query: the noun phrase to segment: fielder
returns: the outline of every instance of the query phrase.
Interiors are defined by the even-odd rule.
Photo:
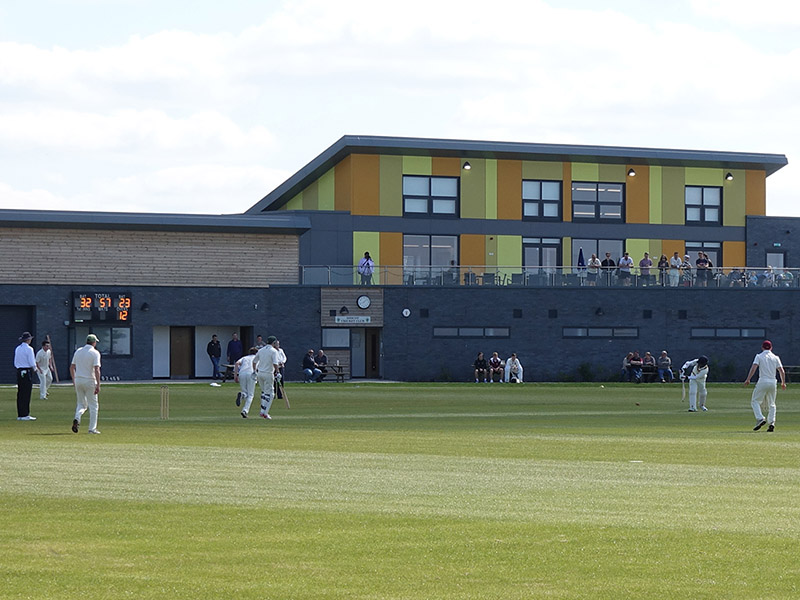
[[[274,391],[275,373],[278,372],[281,360],[280,355],[277,349],[277,339],[274,335],[267,338],[267,345],[258,351],[253,360],[253,373],[251,378],[257,381],[261,390],[260,403],[260,417],[271,420],[269,413],[274,396]]]
[[[94,334],[89,334],[86,341],[86,345],[75,351],[70,367],[70,371],[77,397],[77,403],[75,415],[72,425],[72,431],[78,434],[81,417],[88,408],[90,414],[89,429],[89,434],[97,434],[101,432],[97,429],[98,409],[99,411],[98,395],[100,390],[101,372],[101,357],[100,352],[96,350],[96,345],[99,340]]]
[[[753,431],[757,431],[766,424],[768,424],[767,432],[773,432],[776,418],[777,373],[780,377],[782,390],[786,390],[785,372],[779,357],[771,352],[772,344],[768,339],[762,343],[762,352],[756,355],[744,384],[745,386],[749,385],[751,379],[757,370],[759,371],[759,379],[755,386],[751,399],[751,404],[757,423]],[[768,418],[764,418],[763,409],[768,409]]]
[[[40,400],[45,400],[48,396],[48,391],[51,384],[52,384],[53,378],[50,366],[52,361],[52,354],[50,342],[46,340],[42,342],[41,348],[37,353],[35,357],[37,374],[39,378],[39,382]]]
[[[249,350],[248,354],[237,360],[234,366],[234,380],[240,384],[240,391],[237,395],[236,402],[236,407],[240,407],[244,401],[244,406],[240,416],[247,418],[254,397],[256,381],[253,377],[253,362],[259,348],[253,347]]]
[[[708,358],[703,355],[698,358],[687,361],[681,368],[681,380],[688,378],[689,382],[689,412],[697,412],[698,404],[703,412],[708,410],[705,404],[707,395],[706,382],[709,370],[708,365]]]

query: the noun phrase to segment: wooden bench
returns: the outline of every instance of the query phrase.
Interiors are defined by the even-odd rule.
[[[796,377],[800,380],[800,365],[784,365],[784,369],[786,376],[786,382],[788,383],[792,381],[792,377]]]
[[[343,365],[332,365],[330,364],[326,366],[330,371],[336,378],[336,383],[341,382],[343,383],[345,379],[345,374]]]

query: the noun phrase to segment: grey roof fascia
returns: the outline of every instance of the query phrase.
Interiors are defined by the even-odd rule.
[[[233,231],[244,233],[300,234],[310,229],[311,223],[309,217],[293,213],[271,213],[267,215],[250,216],[241,214],[231,215],[214,215],[143,213],[86,212],[78,211],[47,211],[0,209],[0,227],[13,227],[93,229],[184,231],[209,232],[220,232]]]
[[[748,153],[735,152],[627,147],[569,145],[394,137],[345,135],[249,209],[245,214],[256,214],[279,208],[349,154],[380,154],[495,159],[558,161],[563,162],[592,162],[596,163],[667,166],[690,166],[730,169],[764,169],[767,177],[788,164],[787,156],[780,154]]]

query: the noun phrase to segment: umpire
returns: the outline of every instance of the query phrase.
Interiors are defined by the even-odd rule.
[[[36,370],[35,355],[31,346],[32,336],[27,330],[19,338],[20,343],[15,350],[14,361],[17,377],[17,407],[18,415],[17,420],[26,421],[32,421],[37,419],[30,415],[30,404],[33,381],[33,374]]]

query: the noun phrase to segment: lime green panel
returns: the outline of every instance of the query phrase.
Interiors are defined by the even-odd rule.
[[[486,236],[485,250],[486,248],[486,259],[485,264],[488,266],[498,266],[498,236],[494,235]]]
[[[685,167],[685,185],[721,186],[724,180],[722,169],[690,167]]]
[[[522,236],[517,236],[504,235],[502,236],[497,236],[497,263],[501,268],[497,271],[502,280],[510,280],[511,273],[521,273],[522,254],[523,250],[522,243]]]
[[[402,159],[402,173],[406,175],[432,175],[432,157],[404,156]]]
[[[599,165],[591,163],[572,163],[572,181],[580,181],[595,182],[599,181]]]
[[[319,200],[318,194],[319,190],[318,181],[314,181],[303,190],[303,210],[318,210]]]
[[[380,263],[380,232],[367,232],[353,231],[353,265],[357,266],[365,252],[369,252],[376,266],[375,273],[373,277],[374,282],[380,281],[378,270]],[[353,270],[353,278],[354,284],[360,283],[360,279],[355,268]]]
[[[730,170],[725,172],[730,172],[734,178],[732,181],[725,181],[723,185],[723,226],[745,226],[746,222],[746,172],[743,170]]]
[[[403,158],[399,156],[388,156],[380,155],[380,216],[403,216],[402,191]]]
[[[662,167],[658,166],[651,166],[649,169],[649,192],[650,214],[650,224],[660,224],[663,222],[662,189]]]
[[[654,267],[656,267],[662,253],[662,240],[658,239],[649,240],[649,252],[653,262]],[[669,260],[670,256],[665,257]]]
[[[497,220],[497,160],[493,159],[486,159],[486,166],[485,195],[485,214],[487,219]]]
[[[625,183],[627,176],[627,167],[623,164],[619,165],[601,164],[598,167],[598,181],[617,183]]]
[[[319,210],[332,211],[335,209],[335,169],[331,169],[319,178],[318,186]]]
[[[550,180],[563,181],[563,162],[537,161],[522,161],[522,175],[523,179],[532,180]]]
[[[636,267],[638,268],[639,262],[642,259],[645,252],[651,253],[651,240],[647,239],[627,239],[625,242],[625,249],[633,260]],[[658,256],[652,261],[657,265]]]
[[[662,167],[662,224],[670,224],[685,225],[685,167]]]
[[[303,210],[303,194],[304,193],[300,192],[288,202],[282,208],[282,210]]]
[[[473,218],[482,219],[486,218],[486,160],[482,159],[470,159],[471,169],[468,171],[463,171],[461,178],[461,218]]]
[[[563,237],[562,240],[562,265],[568,266],[572,264],[572,237]],[[571,273],[572,269],[568,267],[564,269],[564,273]],[[577,256],[576,259],[577,262]]]

